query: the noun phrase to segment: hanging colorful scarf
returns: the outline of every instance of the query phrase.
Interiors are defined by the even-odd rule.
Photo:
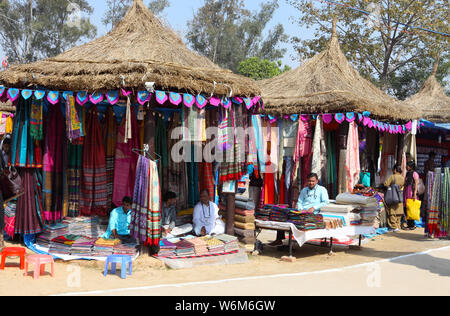
[[[348,179],[348,192],[353,193],[354,187],[359,181],[360,173],[361,169],[360,164],[359,144],[358,127],[356,123],[352,122],[350,124],[348,137],[347,142],[347,146],[346,167]]]
[[[80,214],[79,204],[80,200],[80,190],[81,178],[82,166],[83,148],[83,144],[76,144],[68,143],[68,163],[67,176],[69,200],[68,217],[78,217]]]
[[[326,149],[324,135],[323,125],[322,121],[320,117],[318,117],[316,123],[313,143],[312,148],[313,155],[312,160],[311,172],[318,175],[320,181],[324,181],[326,176]]]
[[[139,140],[138,125],[133,107],[130,110],[130,118],[131,124],[127,123],[128,119],[124,118],[119,128],[117,136],[114,173],[113,203],[116,205],[121,205],[122,199],[126,196],[131,196],[134,191],[134,184],[136,172],[136,167],[138,155],[132,151],[139,148]],[[127,141],[126,138],[126,130],[129,124],[133,137]]]
[[[33,99],[31,107],[31,120],[30,132],[33,139],[38,141],[43,139],[43,103],[42,99],[40,100]]]
[[[163,175],[163,171],[167,171],[169,158],[167,143],[168,136],[166,126],[163,118],[158,116],[156,119],[155,147],[155,152],[161,157],[160,164],[161,168],[159,168],[160,176],[160,181],[163,187],[166,185],[167,180],[167,174],[165,178]]]
[[[107,185],[107,204],[109,209],[112,205],[113,196],[114,188],[114,176],[115,156],[116,152],[117,130],[117,123],[114,114],[113,108],[109,107],[105,118],[104,131],[104,142],[106,158]]]
[[[137,169],[135,182],[134,189],[132,210],[131,217],[130,232],[133,237],[137,239],[142,243],[145,243],[147,240],[147,231],[148,209],[148,183],[149,179],[148,177],[150,160],[142,156],[139,156],[137,165]]]
[[[148,201],[149,201],[147,225],[147,240],[146,245],[151,246],[159,246],[161,235],[161,193],[159,179],[159,175],[157,165],[154,161],[149,161],[148,188]]]
[[[78,116],[78,112],[76,108],[75,102],[75,98],[71,95],[66,97],[66,125],[67,137],[69,140],[71,142],[81,137],[81,126],[80,121]]]
[[[124,142],[127,143],[133,137],[132,128],[131,106],[131,104],[130,98],[128,95],[127,100],[126,114],[125,125],[125,135]],[[137,134],[134,135],[137,136]]]
[[[87,118],[86,135],[83,153],[83,165],[81,183],[80,212],[82,216],[86,216],[97,215],[103,217],[107,216],[107,185],[106,164],[105,153],[101,128],[99,123],[97,107],[93,106],[89,111]]]
[[[443,168],[442,185],[442,197],[440,217],[441,225],[441,238],[447,237],[449,233],[450,227],[450,168]]]
[[[64,119],[59,106],[52,106],[48,115],[45,126],[46,130],[46,134],[44,147],[43,164],[43,175],[44,217],[46,222],[56,222],[61,220],[64,216],[64,209],[67,204],[67,196],[65,190],[66,179],[65,175],[67,155],[67,148]]]

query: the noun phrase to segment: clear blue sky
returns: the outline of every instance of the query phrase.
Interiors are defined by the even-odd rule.
[[[202,0],[170,0],[171,6],[163,12],[163,17],[177,33],[184,35],[187,31],[187,21],[191,20],[197,10],[205,2]],[[285,32],[290,36],[300,36],[303,38],[311,38],[313,35],[312,31],[300,26],[292,21],[291,17],[299,17],[299,11],[286,3],[286,0],[278,0],[280,6],[275,15],[268,28],[272,27],[281,22],[285,28]],[[98,26],[98,37],[104,34],[108,31],[101,22],[101,18],[106,10],[106,1],[101,0],[89,0],[90,3],[94,9],[94,13],[91,21]],[[288,50],[282,62],[294,68],[300,65],[292,45],[288,43],[282,46]],[[251,10],[259,10],[260,4],[268,0],[246,0],[245,3],[247,8]],[[151,1],[143,0],[147,4]]]

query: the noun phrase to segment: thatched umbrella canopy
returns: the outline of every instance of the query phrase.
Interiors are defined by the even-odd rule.
[[[230,71],[221,68],[213,63],[208,59],[188,49],[177,34],[172,30],[162,24],[144,4],[141,0],[134,0],[133,4],[123,20],[110,32],[104,36],[84,45],[73,48],[55,57],[29,64],[12,66],[6,71],[0,73],[0,84],[10,87],[21,88],[39,86],[49,89],[79,91],[83,90],[94,91],[114,90],[123,87],[123,79],[127,88],[145,89],[145,82],[155,82],[158,89],[175,89],[179,91],[220,95],[227,95],[232,91],[234,96],[257,96],[260,91],[251,79],[236,75]]]
[[[443,88],[436,79],[436,75],[439,62],[439,57],[433,68],[432,74],[425,83],[423,88],[419,93],[404,101],[406,104],[411,105],[417,110],[422,113],[422,118],[426,119],[435,123],[450,123],[450,99],[444,92]]]
[[[362,77],[350,64],[340,48],[336,31],[336,22],[333,21],[333,35],[325,50],[308,61],[298,68],[285,73],[277,77],[257,82],[261,89],[264,103],[265,113],[275,115],[351,112],[359,112],[370,111],[372,115],[382,119],[408,120],[414,118],[419,118],[420,114],[402,110],[405,105],[387,95],[370,82]]]

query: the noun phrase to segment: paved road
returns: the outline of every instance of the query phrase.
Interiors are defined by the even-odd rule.
[[[213,296],[273,296],[296,295],[300,296],[309,295],[425,295],[450,295],[450,247],[446,247],[405,256],[337,269],[304,273],[243,278],[217,281],[151,286],[144,288],[121,289],[81,293],[71,293],[79,295],[105,295],[122,296],[133,295],[152,296],[167,295],[182,296],[187,294],[195,296],[204,296],[205,294]]]

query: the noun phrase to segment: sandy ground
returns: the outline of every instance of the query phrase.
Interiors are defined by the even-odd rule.
[[[7,267],[4,271],[0,271],[0,295],[50,295],[70,293],[80,293],[96,291],[101,295],[106,291],[115,289],[148,287],[164,284],[173,284],[221,280],[228,279],[310,272],[343,268],[407,255],[432,249],[436,249],[450,246],[450,241],[432,240],[424,238],[422,229],[411,232],[402,232],[379,236],[369,241],[360,249],[337,248],[334,254],[330,256],[327,249],[306,245],[300,249],[296,244],[294,255],[297,259],[295,263],[287,263],[280,260],[288,252],[281,252],[274,248],[266,247],[263,254],[256,256],[249,256],[249,263],[223,266],[208,266],[198,267],[186,270],[170,270],[160,261],[146,255],[140,257],[134,264],[133,275],[124,280],[119,277],[120,269],[116,275],[103,276],[104,262],[84,261],[67,262],[57,261],[55,265],[55,278],[51,277],[48,273],[37,280],[33,280],[31,272],[27,277],[17,267],[19,260],[13,258],[8,261]],[[443,278],[448,283],[449,271],[442,273],[438,268],[434,269],[435,265],[442,266],[448,266],[450,255],[443,253],[437,263],[425,257],[420,260],[416,259],[402,265],[395,264],[396,269],[410,269],[406,275],[422,272],[424,279],[429,274],[438,279]],[[265,242],[275,239],[275,233],[270,231],[264,231],[260,239]],[[256,295],[249,285],[247,294],[244,287],[239,291],[239,295]],[[275,288],[270,289],[264,292],[264,295],[277,295],[282,294]],[[383,264],[383,270],[396,274],[388,262]],[[233,290],[229,292],[223,287],[223,295],[237,295]],[[183,294],[195,295],[195,291],[185,288]],[[152,292],[157,295],[168,295],[167,291]],[[152,293],[143,292],[134,294],[152,295]],[[351,278],[343,275],[345,281]],[[7,244],[7,246],[17,246],[17,244]]]

